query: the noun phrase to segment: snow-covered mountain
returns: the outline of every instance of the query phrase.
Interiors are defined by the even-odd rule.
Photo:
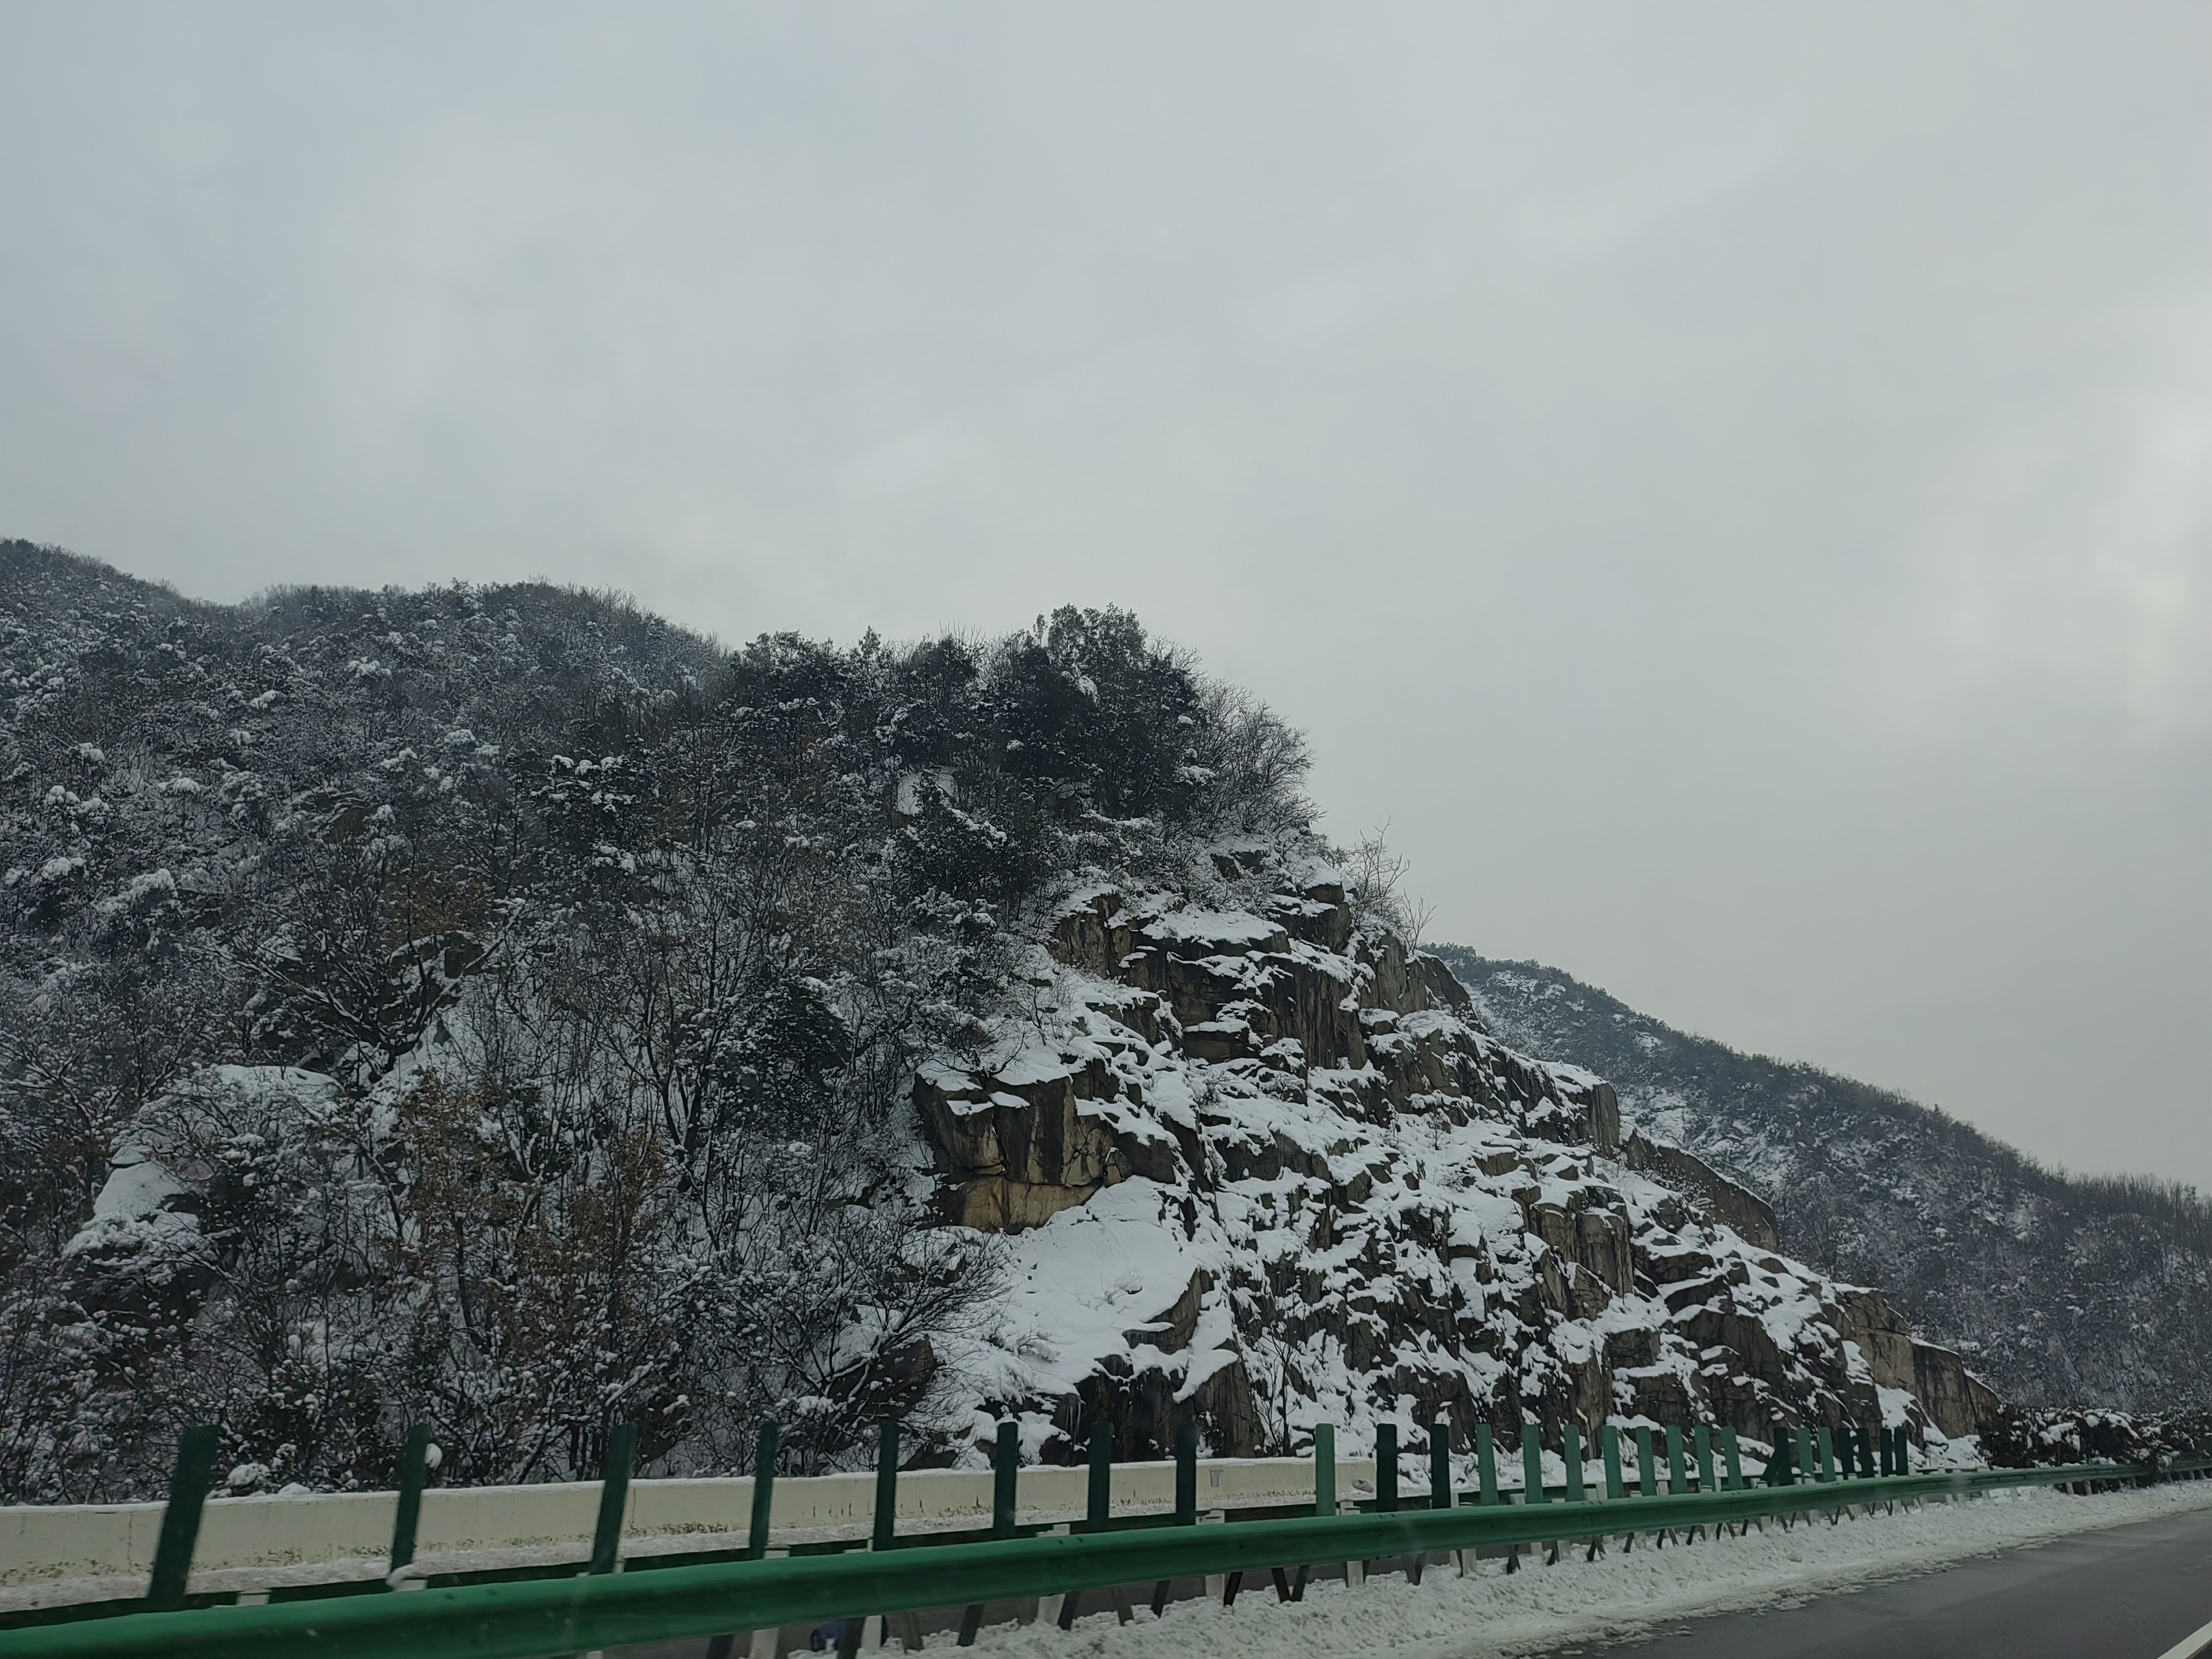
[[[1936,1109],[1813,1067],[1753,1056],[1675,1030],[1557,969],[1443,945],[1437,951],[1470,988],[1494,1030],[1528,1051],[1604,1073],[1619,1088],[1624,1113],[1652,1134],[1672,1139],[1772,1201],[1785,1247],[1823,1271],[1880,1285],[1935,1340],[1957,1348],[2007,1396],[2025,1404],[2160,1412],[2212,1405],[2212,1208],[2194,1193],[2148,1180],[2080,1179],[2054,1172]]]
[[[216,1421],[244,1486],[386,1482],[406,1421],[434,1420],[451,1480],[519,1480],[590,1471],[611,1421],[631,1419],[655,1469],[742,1469],[757,1417],[775,1413],[799,1469],[862,1458],[874,1421],[897,1413],[922,1458],[973,1460],[1000,1413],[1018,1415],[1036,1456],[1073,1458],[1091,1422],[1114,1424],[1125,1456],[1158,1453],[1183,1416],[1219,1451],[1297,1450],[1326,1420],[1358,1448],[1389,1419],[1418,1458],[1430,1422],[1719,1421],[1764,1441],[1778,1422],[1909,1421],[1924,1438],[1972,1431],[1992,1400],[1954,1356],[1915,1338],[1878,1291],[1841,1285],[1787,1255],[1761,1200],[1680,1147],[1620,1133],[1613,1089],[1589,1070],[1534,1060],[1486,1029],[1440,961],[1407,951],[1388,887],[1316,835],[1297,735],[1116,612],[1063,611],[1006,639],[833,647],[776,635],[731,652],[613,599],[547,587],[284,591],[234,608],[200,605],[64,553],[15,543],[0,556],[0,1497],[111,1498],[155,1489],[179,1423]]]

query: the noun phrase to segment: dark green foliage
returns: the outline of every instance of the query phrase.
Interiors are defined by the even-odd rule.
[[[1036,799],[1054,802],[1071,817],[1086,810],[1113,818],[1185,816],[1197,793],[1191,775],[1201,693],[1192,671],[1179,659],[1152,646],[1134,618],[1121,611],[1070,609],[1059,610],[1029,637],[1012,640],[1006,647],[991,697],[994,730],[1004,748],[1006,770],[1030,785]]]

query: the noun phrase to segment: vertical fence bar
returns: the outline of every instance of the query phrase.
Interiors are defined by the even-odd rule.
[[[1452,1455],[1453,1425],[1449,1419],[1438,1419],[1431,1431],[1431,1507],[1456,1508],[1459,1503],[1453,1468]],[[1454,1550],[1448,1556],[1463,1577],[1466,1574],[1470,1554],[1464,1551]]]
[[[1018,1425],[1009,1419],[998,1424],[993,1458],[994,1474],[993,1538],[1011,1540],[1015,1529],[1015,1504],[1019,1454]],[[980,1629],[985,1605],[976,1602],[964,1607],[956,1644],[963,1648],[972,1645]],[[1155,1613],[1158,1612],[1165,1601],[1164,1593],[1155,1596]]]
[[[1018,1425],[1010,1419],[998,1424],[994,1459],[993,1538],[1001,1540],[1012,1538],[1015,1533],[1017,1487],[1020,1454]]]
[[[1875,1478],[1877,1473],[1875,1445],[1875,1430],[1862,1426],[1857,1436],[1860,1473],[1863,1478]]]
[[[1910,1474],[1911,1465],[1909,1434],[1906,1425],[1899,1425],[1894,1432],[1893,1473],[1899,1477]]]
[[[1839,1479],[1846,1480],[1855,1478],[1856,1474],[1856,1437],[1851,1425],[1847,1419],[1838,1425],[1834,1432],[1835,1454]]]
[[[1716,1491],[1715,1468],[1711,1427],[1700,1423],[1693,1431],[1693,1445],[1698,1490],[1702,1494]]]
[[[1174,1524],[1180,1526],[1196,1525],[1196,1438],[1194,1425],[1186,1422],[1176,1426],[1174,1441],[1176,1461],[1176,1501]],[[1172,1582],[1168,1578],[1157,1581],[1151,1606],[1156,1619],[1164,1613]]]
[[[1534,1504],[1547,1502],[1544,1483],[1539,1425],[1524,1422],[1522,1443],[1524,1486],[1523,1504]]]
[[[1086,1511],[1083,1531],[1091,1534],[1103,1534],[1109,1529],[1111,1505],[1112,1430],[1103,1422],[1094,1424],[1089,1436],[1089,1468]],[[1061,1598],[1057,1624],[1062,1631],[1071,1630],[1079,1612],[1083,1595],[1079,1589],[1069,1589]],[[1117,1587],[1115,1593],[1127,1621],[1126,1598]]]
[[[1584,1480],[1582,1443],[1578,1425],[1570,1419],[1564,1426],[1562,1449],[1565,1475],[1565,1499],[1571,1504],[1588,1501]]]
[[[897,1477],[899,1473],[900,1430],[896,1419],[887,1419],[879,1425],[874,1512],[871,1546],[874,1551],[886,1551],[893,1548],[896,1534]]]
[[[1494,1437],[1492,1425],[1486,1422],[1478,1424],[1476,1430],[1478,1467],[1478,1503],[1487,1505],[1500,1502],[1494,1453]]]
[[[1385,1421],[1377,1424],[1376,1432],[1376,1508],[1378,1512],[1395,1512],[1399,1507],[1399,1476],[1397,1425]]]
[[[1610,1501],[1621,1500],[1625,1496],[1625,1486],[1622,1474],[1620,1433],[1617,1426],[1608,1422],[1601,1431],[1606,1498]]]
[[[1730,1490],[1743,1490],[1747,1485],[1741,1470],[1740,1447],[1736,1431],[1733,1425],[1723,1426],[1722,1434],[1727,1484]]]
[[[1794,1440],[1790,1431],[1786,1425],[1776,1425],[1773,1431],[1774,1443],[1765,1474],[1768,1486],[1787,1486],[1794,1483],[1796,1478]]]
[[[1336,1454],[1334,1425],[1323,1424],[1316,1426],[1314,1432],[1316,1515],[1333,1518],[1338,1512]],[[1291,1592],[1291,1600],[1302,1600],[1310,1569],[1310,1564],[1299,1566],[1297,1579]],[[1346,1563],[1347,1583],[1358,1582],[1352,1576],[1357,1570],[1357,1564]]]
[[[635,1424],[623,1421],[610,1427],[603,1462],[600,1503],[588,1573],[600,1576],[616,1571],[629,1487],[633,1471],[636,1438]]]
[[[184,1607],[191,1565],[217,1449],[217,1432],[214,1425],[198,1425],[185,1429],[180,1436],[160,1529],[146,1601],[149,1611],[179,1611]]]
[[[1647,1498],[1656,1495],[1657,1482],[1651,1432],[1648,1425],[1636,1428],[1635,1437],[1639,1476],[1639,1496]]]
[[[887,1419],[879,1425],[874,1512],[870,1546],[872,1552],[886,1552],[896,1547],[897,1480],[900,1460],[900,1429],[896,1419]],[[889,1629],[895,1615],[886,1613],[874,1628],[879,1644],[884,1632]],[[868,1632],[865,1624],[860,1632],[848,1631],[864,1643]],[[910,1620],[915,1616],[910,1613],[902,1616]]]
[[[764,1559],[770,1538],[773,1487],[780,1437],[780,1425],[773,1419],[764,1420],[758,1431],[753,1470],[752,1504],[746,1553],[748,1559]]]
[[[1176,1428],[1175,1438],[1176,1457],[1176,1495],[1175,1525],[1194,1525],[1196,1522],[1196,1437],[1194,1425],[1186,1421]]]
[[[1815,1431],[1815,1440],[1820,1481],[1824,1484],[1833,1483],[1837,1479],[1837,1458],[1832,1431],[1824,1425]]]
[[[1110,1525],[1113,1449],[1112,1430],[1103,1422],[1094,1425],[1090,1434],[1089,1462],[1085,1533],[1103,1534]]]
[[[1806,1481],[1812,1481],[1815,1477],[1814,1443],[1810,1429],[1801,1424],[1795,1431],[1796,1454],[1799,1475]]]
[[[426,1476],[431,1425],[424,1422],[410,1425],[403,1441],[388,1572],[395,1574],[413,1562],[416,1546],[422,1493]]]
[[[1894,1474],[1893,1453],[1893,1440],[1886,1424],[1877,1432],[1879,1462],[1879,1472],[1881,1477],[1889,1477]]]
[[[1687,1485],[1682,1433],[1680,1425],[1669,1425],[1664,1430],[1669,1496],[1678,1496],[1685,1492]]]

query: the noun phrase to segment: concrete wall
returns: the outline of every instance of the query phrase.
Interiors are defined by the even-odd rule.
[[[327,1561],[377,1564],[387,1558],[396,1494],[373,1492],[211,1498],[205,1507],[194,1570],[293,1567]],[[587,1555],[600,1495],[597,1482],[431,1490],[424,1492],[416,1548],[419,1558],[570,1547],[579,1561]],[[162,1504],[0,1506],[0,1586],[148,1572],[158,1538]],[[630,1486],[625,1519],[625,1554],[653,1553],[748,1530],[753,1486],[750,1478],[639,1480]],[[864,1473],[776,1480],[771,1525],[780,1534],[865,1535],[872,1526],[875,1475]],[[1200,1510],[1311,1500],[1314,1466],[1309,1460],[1203,1460],[1197,1476]],[[906,1529],[989,1517],[994,1480],[990,1472],[916,1471],[899,1477],[898,1515]],[[1026,1519],[1079,1516],[1086,1507],[1087,1468],[1036,1467],[1020,1472],[1017,1501]],[[1175,1490],[1172,1462],[1117,1464],[1113,1484],[1116,1511],[1171,1509]],[[1372,1462],[1340,1462],[1337,1490],[1346,1498],[1373,1485]]]

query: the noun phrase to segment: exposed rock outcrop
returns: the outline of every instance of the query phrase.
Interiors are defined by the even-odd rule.
[[[1781,1243],[1775,1212],[1766,1201],[1677,1146],[1632,1133],[1625,1147],[1629,1168],[1646,1171],[1692,1199],[1708,1217],[1732,1229],[1748,1242],[1767,1251],[1779,1251]]]
[[[1036,1422],[1046,1457],[1073,1458],[1091,1423],[1111,1423],[1128,1455],[1164,1450],[1178,1414],[1195,1416],[1216,1451],[1243,1455],[1297,1446],[1313,1423],[1336,1422],[1358,1443],[1389,1418],[1417,1444],[1431,1422],[1601,1425],[1606,1421],[1725,1422],[1764,1442],[1779,1424],[1904,1421],[1949,1434],[1972,1430],[1976,1385],[1953,1357],[1914,1343],[1877,1294],[1832,1285],[1779,1255],[1771,1209],[1687,1153],[1638,1136],[1624,1148],[1614,1091],[1591,1073],[1529,1060],[1486,1034],[1444,965],[1356,915],[1334,872],[1247,848],[1216,856],[1236,902],[1100,886],[1071,894],[1030,975],[1036,1000],[978,1065],[926,1070],[915,1092],[951,1219],[1006,1236],[1017,1287],[1001,1327],[961,1360],[985,1382],[984,1403]]]

